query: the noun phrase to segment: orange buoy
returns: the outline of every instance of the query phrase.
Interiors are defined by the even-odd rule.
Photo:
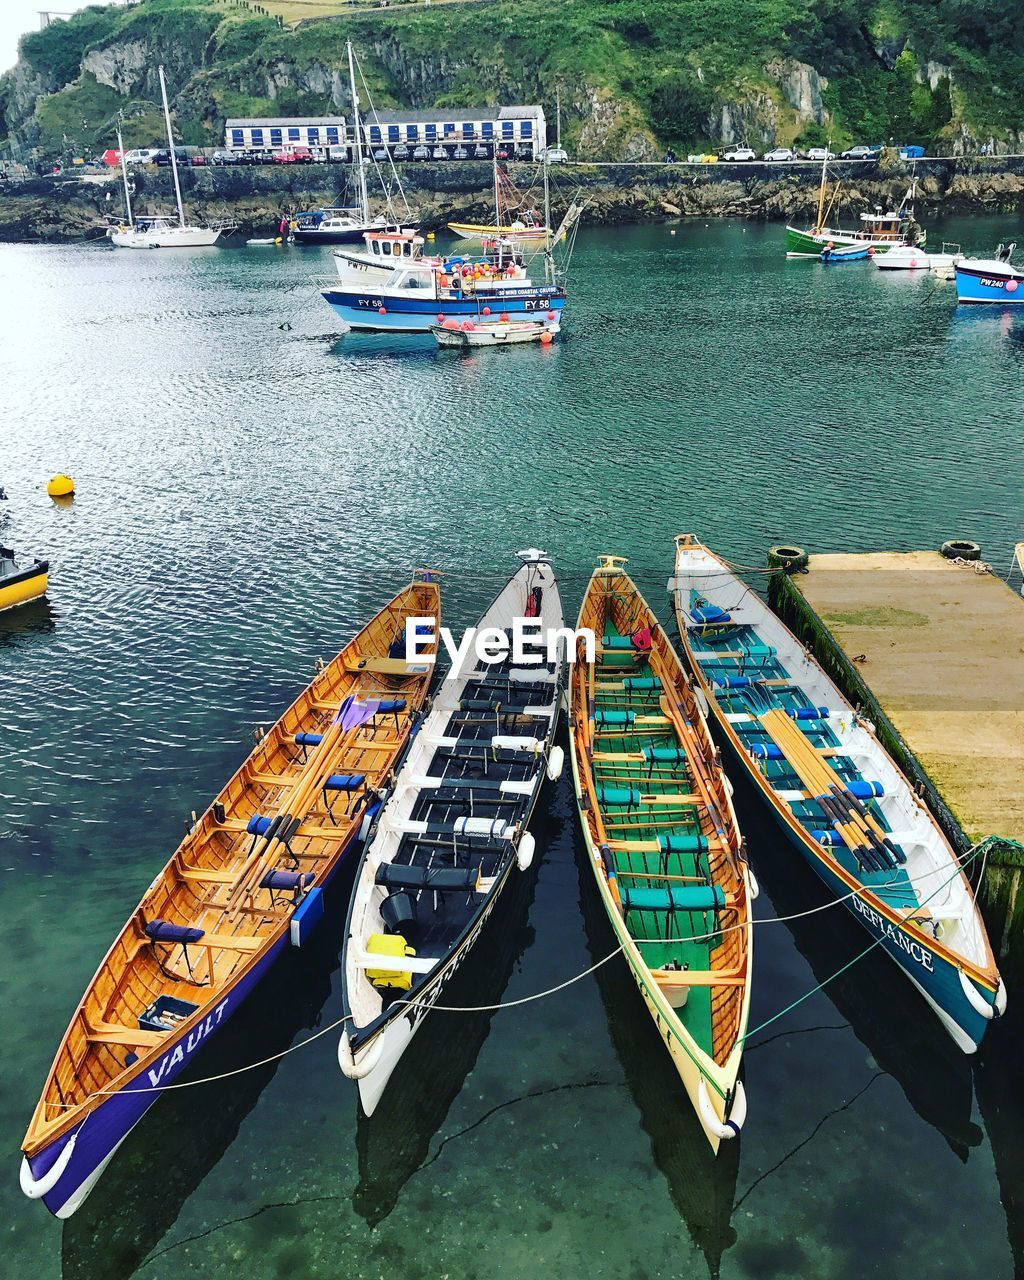
[[[48,495],[53,498],[63,498],[72,496],[75,491],[74,480],[65,473],[58,473],[48,482],[47,489]]]
[[[553,340],[553,335],[549,330],[545,330],[540,337],[541,344],[550,344]]]
[[[383,315],[386,314],[386,308],[382,305],[378,308],[379,314]]]
[[[491,310],[489,306],[485,306],[482,311],[482,314],[488,316],[491,314]]]

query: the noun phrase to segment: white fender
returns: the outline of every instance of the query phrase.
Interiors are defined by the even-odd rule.
[[[698,707],[705,720],[709,718],[710,708],[707,697],[704,692],[700,687],[694,687],[694,696]]]
[[[548,754],[547,771],[546,769],[548,780],[555,781],[560,777],[563,771],[564,763],[564,751],[562,747],[558,746],[553,746]]]
[[[519,842],[517,850],[517,865],[521,871],[526,871],[532,863],[535,851],[535,839],[531,833],[525,832]]]
[[[712,1107],[705,1080],[702,1075],[698,1089],[698,1112],[701,1122],[707,1131],[721,1140],[729,1140],[738,1135],[743,1121],[746,1115],[746,1099],[741,1083],[737,1081],[733,1107],[733,1116],[727,1121],[720,1120]]]
[[[998,1016],[1002,1016],[1005,1011],[1007,1003],[1007,997],[1005,985],[1000,977],[998,984],[995,999],[995,1009]]]
[[[750,890],[750,897],[752,901],[759,897],[759,885],[753,871],[748,866],[747,871]]]
[[[66,1170],[74,1152],[78,1134],[76,1132],[65,1146],[49,1171],[38,1180],[33,1177],[27,1157],[23,1157],[20,1170],[20,1187],[25,1196],[31,1199],[40,1199],[54,1188]]]
[[[985,1001],[973,983],[966,975],[962,969],[958,970],[961,985],[969,1004],[978,1014],[987,1020],[993,1019],[996,1015],[996,1011],[994,1007]]]
[[[338,1053],[339,1065],[344,1075],[350,1079],[362,1080],[372,1073],[379,1063],[384,1047],[384,1034],[380,1033],[363,1054],[361,1060],[357,1063],[352,1052],[347,1031],[343,1032],[339,1040]]]
[[[734,795],[734,787],[730,779],[723,771],[722,775],[726,792],[730,799],[732,799]]]

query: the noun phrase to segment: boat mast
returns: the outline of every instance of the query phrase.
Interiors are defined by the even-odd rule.
[[[179,223],[180,227],[185,228],[185,221],[176,158],[174,139],[171,124],[163,66],[159,65],[158,70],[171,162]]]
[[[121,116],[119,112],[117,130],[117,136],[120,161],[128,226],[133,227],[134,225],[124,149],[120,123]]]
[[[561,132],[560,109],[560,90],[556,88],[556,149],[561,150]]]
[[[545,248],[544,252],[545,268],[545,282],[550,285],[554,283],[554,271],[552,257],[551,218],[549,171],[547,149],[545,148],[543,159],[544,222]]]
[[[818,211],[816,227],[816,231],[820,234],[823,227],[823,218],[828,156],[830,150],[831,138],[829,138],[825,148],[825,154],[822,163],[822,168],[819,192]]]
[[[359,101],[356,83],[354,57],[352,42],[348,40],[347,43],[354,128],[354,140],[359,182],[360,204],[364,223],[369,223],[370,219],[365,170],[363,166],[361,129],[359,111]]]

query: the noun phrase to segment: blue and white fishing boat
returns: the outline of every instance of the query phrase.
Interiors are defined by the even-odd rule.
[[[955,280],[958,303],[1007,305],[1024,303],[1024,270],[1013,266],[1011,260],[1016,244],[1012,243],[1006,246],[1000,244],[993,259],[966,258],[955,264]]]
[[[22,1146],[21,1189],[60,1218],[70,1217],[84,1201],[127,1135],[213,1036],[219,1032],[288,946],[302,946],[324,913],[323,893],[350,847],[360,839],[376,799],[417,722],[434,671],[428,650],[422,662],[405,661],[405,630],[408,619],[430,619],[435,633],[440,621],[440,587],[433,573],[422,571],[315,678],[257,745],[154,879],[108,951],[73,1014],[49,1072]]]
[[[920,990],[958,1046],[967,1054],[977,1049],[991,1020],[1005,1010],[1006,995],[968,878],[937,823],[876,737],[873,726],[861,717],[797,639],[758,596],[691,533],[677,537],[673,588],[680,635],[693,676],[733,753],[748,772],[787,837],[825,884]]]

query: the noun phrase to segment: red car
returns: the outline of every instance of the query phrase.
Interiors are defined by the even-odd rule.
[[[315,162],[312,152],[306,148],[293,148],[275,152],[274,157],[275,163],[286,164],[311,164]]]

